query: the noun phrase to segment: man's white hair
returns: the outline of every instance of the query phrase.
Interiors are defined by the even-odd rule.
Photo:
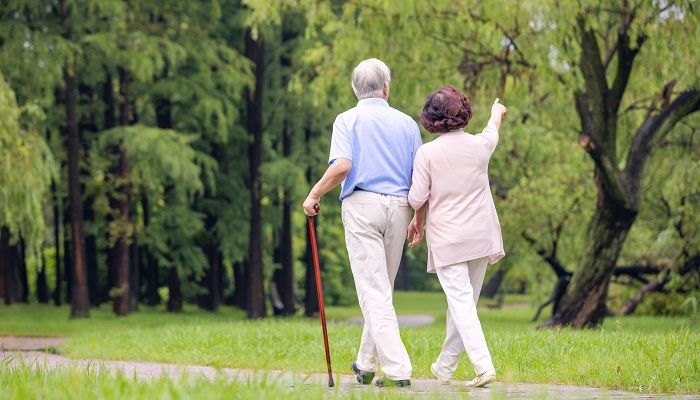
[[[352,87],[355,94],[358,99],[372,98],[374,97],[378,98],[383,96],[383,89],[385,84],[389,85],[391,78],[390,71],[386,64],[380,60],[375,58],[361,61],[353,71],[352,76]]]

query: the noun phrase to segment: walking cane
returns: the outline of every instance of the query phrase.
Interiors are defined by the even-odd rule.
[[[313,218],[314,217],[308,216],[308,221],[311,243],[314,266],[320,313],[324,338],[325,352],[327,364],[329,381],[328,383],[329,387],[334,387],[334,382],[332,372],[328,339],[325,314],[324,305],[324,300],[322,290],[318,252],[315,229]],[[314,208],[317,213],[320,211],[320,205],[316,204]]]

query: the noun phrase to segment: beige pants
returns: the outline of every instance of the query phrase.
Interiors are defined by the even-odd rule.
[[[484,257],[466,262],[436,268],[439,280],[447,297],[448,307],[446,322],[447,333],[444,343],[436,364],[438,374],[448,378],[452,376],[457,366],[461,353],[465,350],[475,369],[477,375],[481,374],[494,368],[477,313],[476,308],[487,267],[488,257]]]
[[[342,214],[345,231],[346,244],[359,302],[364,319],[363,332],[356,362],[361,370],[375,372],[380,364],[383,371],[388,378],[394,380],[409,379],[413,370],[407,352],[399,334],[399,329],[393,302],[393,293],[394,281],[397,274],[411,213],[411,209],[406,198],[379,194],[365,191],[355,191],[342,201]]]

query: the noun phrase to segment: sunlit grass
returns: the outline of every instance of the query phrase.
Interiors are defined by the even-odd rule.
[[[285,384],[274,379],[264,377],[243,382],[219,376],[212,380],[197,376],[178,378],[173,378],[165,376],[148,380],[141,380],[126,375],[120,371],[111,371],[99,369],[79,369],[75,367],[56,369],[46,369],[40,366],[34,368],[23,366],[8,368],[0,358],[0,391],[2,400],[34,400],[55,399],[59,400],[90,399],[170,400],[175,399],[201,400],[224,399],[256,400],[263,399],[378,399],[404,399],[413,398],[412,393],[399,391],[378,391],[361,388],[345,393],[337,389],[330,389],[323,386],[305,384],[302,380],[293,384]],[[457,393],[457,398],[467,398]]]
[[[144,308],[141,312],[122,318],[114,317],[107,307],[93,312],[89,320],[67,321],[68,308],[30,306],[0,307],[0,334],[63,335],[70,336],[58,351],[69,357],[152,361],[237,368],[306,372],[324,372],[326,368],[321,327],[318,320],[299,317],[248,321],[243,312],[227,309],[212,313],[191,309],[181,314],[169,315],[159,310]],[[687,326],[684,318],[664,318],[642,317],[609,318],[602,329],[584,330],[535,331],[536,323],[529,322],[535,310],[531,306],[498,310],[482,309],[479,314],[501,381],[563,384],[604,387],[651,393],[700,393],[700,332]],[[401,332],[413,364],[414,377],[431,378],[429,367],[438,355],[444,336],[444,295],[440,293],[396,293],[396,307],[399,314],[428,314],[436,317],[436,324],[413,328],[402,328]],[[340,322],[343,318],[360,315],[359,307],[345,308],[328,308],[329,336],[334,372],[350,374],[349,365],[354,360],[362,327]],[[454,379],[466,379],[474,374],[465,355]]]

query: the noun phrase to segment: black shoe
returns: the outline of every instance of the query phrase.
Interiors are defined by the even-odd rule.
[[[370,384],[371,384],[375,374],[374,372],[370,372],[361,370],[357,367],[356,362],[353,362],[351,366],[351,371],[357,375],[357,382],[358,382],[365,385]]]
[[[376,386],[381,387],[407,387],[411,386],[411,382],[409,379],[399,380],[392,380],[388,378],[384,377],[383,377],[381,378],[380,378],[375,382]]]

